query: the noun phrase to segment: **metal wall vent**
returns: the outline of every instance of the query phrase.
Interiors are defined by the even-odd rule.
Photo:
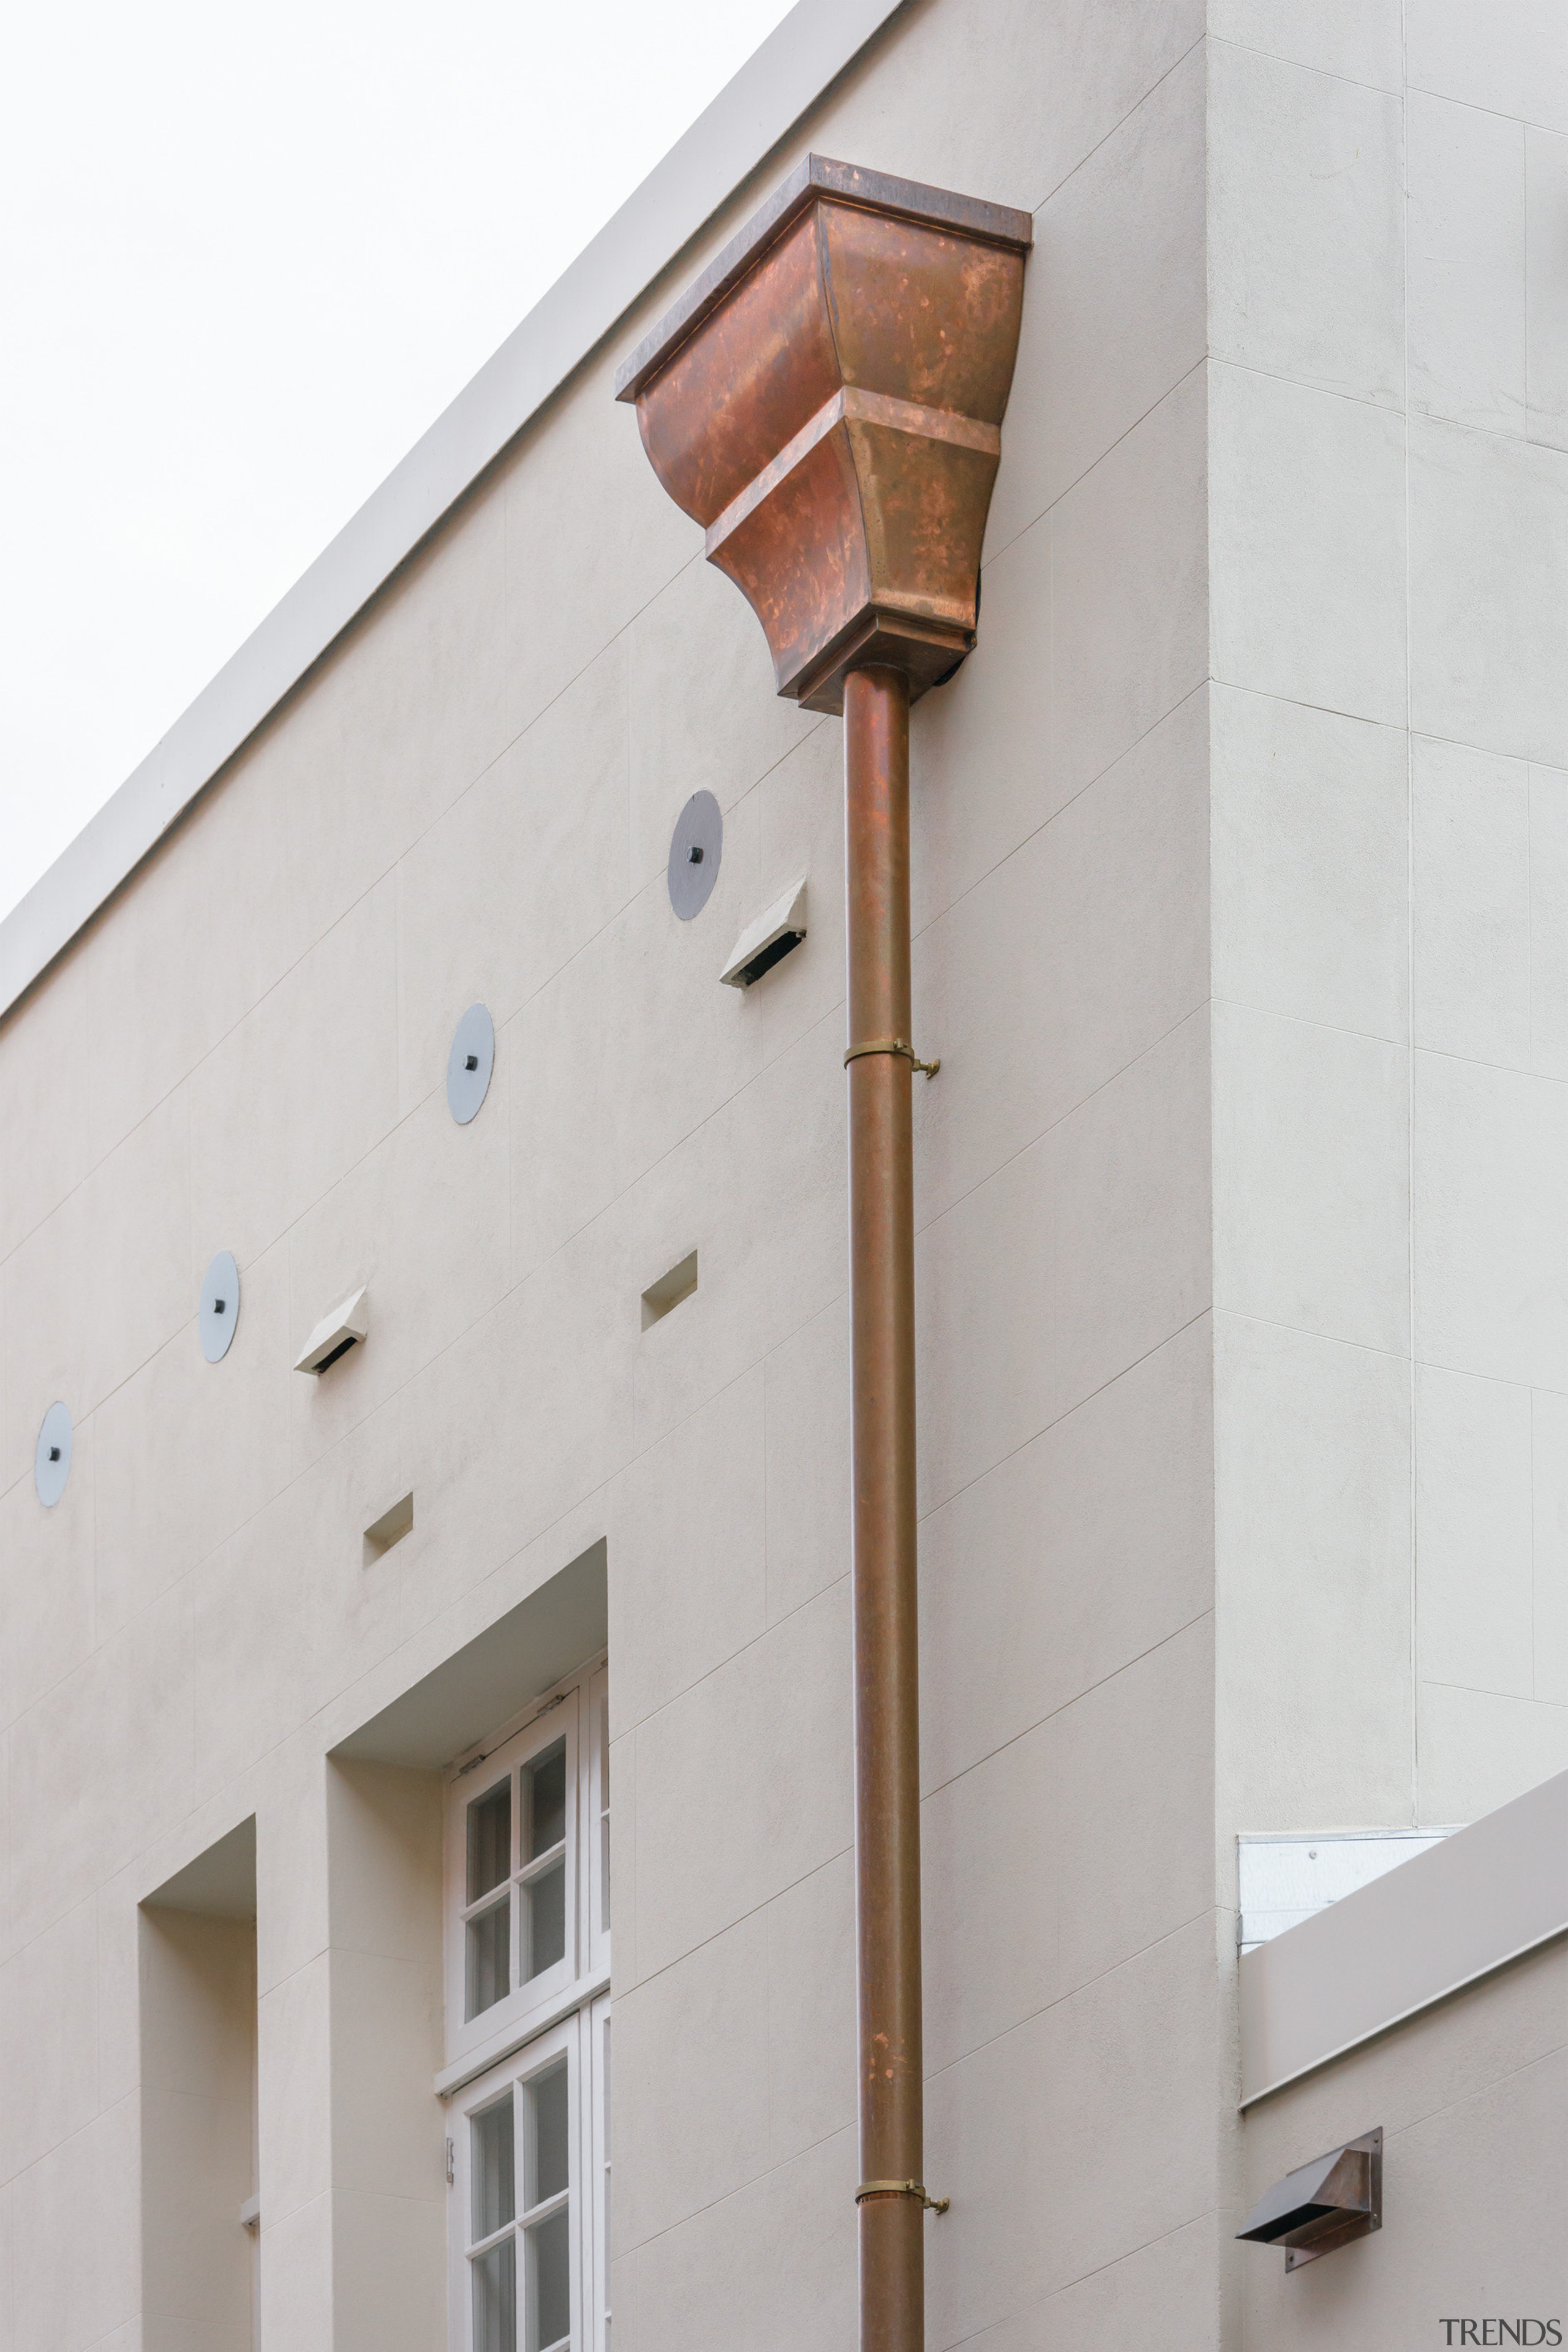
[[[63,1495],[68,1477],[72,1455],[73,1433],[71,1416],[66,1403],[57,1401],[47,1411],[37,1442],[35,1464],[35,1483],[39,1500],[47,1507],[53,1507]]]
[[[698,1254],[695,1249],[642,1294],[642,1328],[646,1330],[695,1292],[698,1286]]]
[[[681,920],[690,920],[705,907],[716,883],[722,856],[723,814],[713,793],[705,790],[693,794],[681,812],[672,837],[667,866],[668,890],[673,910]]]
[[[1378,2127],[1291,2172],[1269,2189],[1249,2215],[1237,2238],[1285,2248],[1287,2273],[1382,2228],[1383,2129]]]
[[[791,885],[741,932],[720,975],[721,982],[747,990],[803,941],[807,931],[807,881],[803,877]]]
[[[294,1368],[300,1372],[319,1375],[368,1336],[368,1292],[363,1286],[323,1317],[313,1330]]]
[[[210,1364],[218,1362],[226,1355],[237,1327],[240,1292],[237,1265],[232,1254],[224,1250],[214,1256],[203,1280],[198,1314],[198,1333],[204,1356]]]
[[[491,1014],[481,1002],[469,1006],[456,1026],[449,1053],[446,1074],[446,1092],[450,1112],[456,1124],[467,1124],[474,1118],[486,1098],[493,1070],[495,1053],[495,1033]]]

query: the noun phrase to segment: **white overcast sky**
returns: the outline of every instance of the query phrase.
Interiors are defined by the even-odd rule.
[[[789,8],[789,0],[581,0],[574,8],[529,0],[81,0],[75,6],[10,8],[0,58],[0,914],[25,892]]]

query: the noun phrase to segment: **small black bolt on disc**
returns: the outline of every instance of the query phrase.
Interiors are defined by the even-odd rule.
[[[237,1325],[239,1304],[239,1276],[234,1255],[224,1250],[213,1257],[203,1281],[198,1314],[198,1330],[204,1356],[210,1364],[222,1360],[233,1339]]]
[[[722,855],[723,816],[716,797],[705,789],[692,795],[682,810],[672,838],[666,872],[671,906],[680,920],[690,920],[704,908],[716,881]]]
[[[45,1415],[37,1444],[35,1462],[36,1488],[39,1500],[46,1507],[54,1507],[64,1493],[70,1469],[73,1434],[70,1412],[63,1402],[55,1402]]]
[[[495,1034],[491,1014],[481,1002],[469,1006],[457,1025],[449,1052],[446,1077],[447,1101],[452,1117],[457,1124],[469,1124],[483,1105],[492,1076],[495,1055]]]

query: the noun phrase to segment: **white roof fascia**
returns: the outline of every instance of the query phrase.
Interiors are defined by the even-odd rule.
[[[902,5],[904,0],[800,0],[128,778],[0,924],[0,1016],[32,984],[421,541]]]
[[[1241,2107],[1249,2105],[1568,1932],[1568,1772],[1563,1772],[1245,1954],[1240,1960]]]

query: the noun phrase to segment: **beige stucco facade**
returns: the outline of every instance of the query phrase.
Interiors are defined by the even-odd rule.
[[[943,1066],[916,1094],[928,2177],[952,2210],[926,2223],[931,2350],[1437,2345],[1441,2315],[1568,2311],[1568,1983],[1559,1944],[1238,2116],[1237,1833],[1469,1822],[1568,1766],[1568,37],[1545,0],[1281,8],[1257,1],[922,0],[898,13],[420,547],[0,1023],[0,1709],[8,1844],[0,1920],[0,2347],[14,2352],[249,2347],[288,2352],[432,2352],[448,2340],[440,1768],[580,1661],[549,1646],[565,1622],[609,1647],[615,1857],[614,2320],[617,2352],[841,2352],[854,2341],[854,2105],[841,729],[774,698],[761,632],[656,483],[612,385],[617,362],[788,168],[810,149],[1031,210],[1037,236],[987,550],[979,652],[914,712],[915,1044]],[[1374,2122],[1389,2131],[1384,2230],[1297,2277],[1232,2233],[1270,2179]],[[702,787],[725,811],[720,877],[696,920],[673,916],[664,864],[675,814]],[[804,873],[808,939],[751,992],[716,978],[746,922]],[[472,1125],[447,1111],[447,1044],[474,1001],[495,1016],[495,1078]],[[239,1329],[216,1366],[195,1341],[202,1272],[225,1248],[242,1271]],[[319,1381],[292,1369],[318,1318],[366,1285],[370,1338]],[[75,1426],[69,1482],[52,1509],[35,1492],[34,1441],[56,1398]],[[645,1328],[641,1294],[695,1247],[697,1290]],[[410,1492],[413,1531],[380,1554],[363,1531]],[[254,2126],[258,2235],[231,2212]]]

